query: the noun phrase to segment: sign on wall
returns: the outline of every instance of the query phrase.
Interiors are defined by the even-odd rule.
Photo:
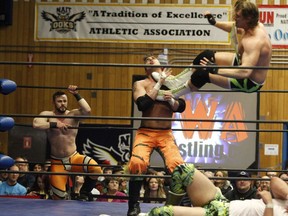
[[[86,124],[81,124],[80,128],[77,135],[76,141],[77,145],[77,149],[79,153],[89,156],[96,160],[100,164],[107,164],[116,165],[120,162],[127,162],[130,156],[131,140],[132,130],[128,129],[129,125],[110,125]]]
[[[270,5],[261,5],[260,7],[259,5],[260,18],[260,22],[263,23],[270,37],[272,44],[273,48],[288,48],[288,27],[287,29],[288,23],[288,6],[280,5],[282,6]]]
[[[204,41],[207,44],[222,44],[226,45],[230,44],[230,38],[228,33],[221,30],[210,25],[204,16],[204,12],[208,10],[220,21],[226,21],[231,20],[230,6],[212,6],[194,5],[160,5],[114,4],[96,4],[46,3],[36,2],[35,15],[35,26],[34,39],[37,41],[80,41],[95,42],[156,43],[195,44],[203,44]]]

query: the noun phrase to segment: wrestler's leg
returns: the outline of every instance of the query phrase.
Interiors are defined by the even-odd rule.
[[[177,206],[173,206],[169,205],[171,206],[167,206],[157,207],[153,208],[148,214],[148,216],[205,216],[205,209],[200,207],[189,207]]]
[[[275,199],[276,198],[284,200],[288,200],[288,186],[286,182],[285,182],[281,179],[277,177],[272,177],[270,184],[270,189]]]
[[[96,166],[98,165],[96,161],[90,157],[85,155],[82,155],[78,153],[75,153],[70,159],[70,163],[73,164],[80,164],[78,165],[73,165],[71,169],[72,172],[76,172],[93,173],[102,173],[102,170],[100,166]],[[96,176],[86,176],[85,179],[84,183],[81,189],[81,193],[87,195],[90,201],[92,199],[89,197],[90,193],[95,186],[96,186],[96,182],[98,178],[98,176],[94,175]]]
[[[186,68],[180,73],[175,76],[173,76],[171,75],[166,78],[164,84],[162,85],[164,85],[170,89],[175,89],[179,87],[180,85],[185,83],[190,77],[193,71],[193,69],[191,68]],[[159,72],[152,72],[152,77],[156,82],[160,79],[160,75]]]
[[[215,64],[222,66],[230,66],[234,64],[235,54],[236,53],[222,52],[216,52],[215,55]]]
[[[222,52],[216,52],[215,55],[215,63],[220,66],[232,66],[234,63],[235,58],[235,54],[234,53]],[[210,82],[218,86],[226,89],[230,89],[230,87],[229,78],[215,74],[209,73],[209,76]]]
[[[172,181],[171,186],[171,191],[174,193],[179,194],[187,191],[190,198],[194,207],[188,207],[170,206],[172,205],[166,206],[158,207],[151,210],[148,215],[151,216],[180,216],[184,215],[203,216],[205,215],[205,210],[201,207],[208,203],[215,198],[217,191],[216,187],[213,184],[207,177],[195,168],[193,164],[184,164],[177,166],[173,172],[171,177]]]
[[[203,68],[193,68],[189,74],[190,75],[191,73],[191,76],[187,78],[186,82],[182,83],[179,87],[179,84],[178,87],[171,90],[174,98],[179,98],[179,97],[188,93],[192,91],[196,91],[207,83],[213,82],[210,79],[210,74],[208,70]],[[201,65],[201,60],[205,58],[214,63],[216,62],[217,53],[211,50],[204,50],[203,52],[199,53],[193,61],[193,65]],[[164,100],[164,92],[160,90],[156,99],[159,100]],[[220,52],[219,58],[219,62],[222,62],[222,56]]]
[[[166,167],[170,174],[172,173],[177,166],[184,163],[184,161],[180,153],[177,145],[175,141],[175,139],[171,130],[167,131],[162,131],[158,133],[158,137],[157,138],[158,145],[157,150],[164,160],[165,164]],[[167,195],[166,205],[178,205],[182,199],[186,192],[182,193],[175,193],[170,190],[169,189],[168,197]]]
[[[189,197],[194,207],[198,206],[201,207],[205,205],[215,198],[216,195],[218,191],[214,184],[201,172],[199,170],[195,169],[194,177],[192,183],[188,185],[186,189]]]
[[[177,166],[182,164],[185,162],[184,161],[181,155],[178,147],[175,141],[172,130],[162,130],[164,131],[159,131],[157,135],[157,150],[164,160],[166,166],[169,172],[172,173]]]
[[[51,175],[50,177],[50,181],[52,192],[53,192],[52,199],[56,200],[65,199],[66,197],[66,185],[68,178],[68,176],[64,175]],[[62,172],[66,172],[63,165],[58,165],[55,163],[61,163],[61,160],[56,160],[52,159],[51,162],[51,172],[57,172],[61,173]]]
[[[149,164],[150,156],[152,152],[153,148],[151,145],[152,145],[153,136],[151,135],[153,134],[146,130],[137,129],[139,130],[136,133],[135,139],[133,145],[133,147],[129,163],[128,162],[128,167],[131,174],[142,174],[146,172]],[[139,204],[140,196],[140,192],[143,182],[143,177],[142,179],[140,175],[139,178],[130,178],[129,183],[129,193],[128,210],[127,215],[130,216],[137,216],[140,212],[140,202]]]

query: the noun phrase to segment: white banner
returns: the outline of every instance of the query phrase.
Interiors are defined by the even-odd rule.
[[[45,3],[36,2],[35,15],[35,32],[34,37],[36,41],[82,41],[95,42],[148,43],[163,43],[186,44],[221,44],[226,45],[230,44],[230,39],[229,34],[210,25],[207,20],[202,14],[208,10],[220,21],[226,21],[231,20],[230,6],[212,6],[170,5],[147,5],[123,4],[119,5],[109,4],[97,4]]]
[[[288,6],[261,5],[260,7],[259,5],[260,17],[260,22],[264,24],[269,34],[273,47],[274,48],[288,48]]]

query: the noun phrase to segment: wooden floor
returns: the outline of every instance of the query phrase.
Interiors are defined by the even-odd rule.
[[[95,201],[89,202],[85,201],[65,200],[57,201],[51,200],[35,199],[13,198],[0,198],[0,215],[19,216],[23,215],[28,216],[127,216],[128,203],[119,203],[99,202]],[[141,203],[141,212],[146,213],[152,208],[156,206],[160,206],[163,204],[153,204]]]

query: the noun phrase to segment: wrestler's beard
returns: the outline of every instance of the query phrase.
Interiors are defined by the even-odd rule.
[[[66,112],[67,108],[68,107],[62,106],[58,108],[56,108],[57,112],[58,112],[62,114],[64,114]]]

